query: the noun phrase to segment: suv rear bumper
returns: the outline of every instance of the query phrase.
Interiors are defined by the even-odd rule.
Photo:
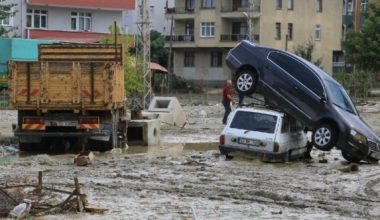
[[[304,157],[307,150],[306,146],[301,148],[285,152],[280,153],[276,153],[264,152],[252,150],[248,148],[239,148],[220,145],[219,144],[219,149],[221,153],[226,155],[233,152],[244,152],[256,156],[262,160],[262,161],[269,162],[281,162],[302,158]]]

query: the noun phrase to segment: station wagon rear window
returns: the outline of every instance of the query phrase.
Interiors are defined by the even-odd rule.
[[[277,120],[277,116],[261,113],[256,112],[238,111],[235,115],[231,123],[230,128],[240,129],[250,131],[254,131],[268,133],[274,133],[276,126]]]

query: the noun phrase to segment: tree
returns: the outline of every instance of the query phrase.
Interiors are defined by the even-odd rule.
[[[4,0],[0,0],[0,21],[9,19],[10,17],[14,16],[15,12],[10,9],[16,5],[17,4],[9,4],[3,3],[6,1]],[[0,26],[0,37],[2,37],[6,36],[7,33],[14,29],[15,28],[10,28],[6,29],[2,26]]]
[[[314,51],[315,45],[314,43],[310,38],[307,43],[299,45],[294,48],[294,53],[299,56],[311,62],[315,65],[319,67],[321,67],[322,60],[323,59],[319,58],[315,60],[313,59],[312,55]]]
[[[365,19],[360,32],[350,32],[347,34],[346,39],[343,43],[343,46],[346,52],[347,58],[351,63],[356,65],[360,69],[365,71],[374,72],[380,72],[380,55],[379,51],[380,47],[380,2],[369,5],[369,11],[363,14]]]
[[[158,63],[163,66],[167,66],[168,52],[168,50],[164,47],[165,43],[165,39],[163,35],[162,36],[160,32],[153,30],[150,32],[151,48],[151,60]]]
[[[124,51],[124,70],[125,78],[124,85],[125,83],[126,96],[128,97],[132,96],[137,95],[143,92],[144,87],[143,86],[142,77],[142,73],[138,72],[138,68],[136,68],[136,60],[131,55],[128,50],[133,44],[133,36],[129,36],[125,34],[122,34],[120,28],[116,26],[116,31],[114,25],[109,26],[110,35],[102,39],[101,39],[100,43],[107,44],[114,44],[115,40],[115,31],[117,36],[117,43],[122,44]]]

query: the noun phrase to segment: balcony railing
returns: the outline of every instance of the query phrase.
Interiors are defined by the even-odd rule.
[[[246,34],[224,34],[220,36],[220,41],[239,41],[248,39],[248,35]]]
[[[194,13],[194,8],[180,7],[176,7],[172,8],[166,8],[166,13],[169,14],[181,14]]]
[[[250,37],[246,34],[223,34],[222,36],[221,34],[220,41],[225,41],[223,42],[230,41],[235,41],[248,40],[249,38]],[[255,42],[259,42],[260,38],[259,40],[259,35],[253,35],[253,39]]]
[[[221,12],[248,12],[249,8],[248,6],[235,7],[229,6],[222,6],[221,8]],[[251,12],[260,12],[261,8],[259,4],[258,6],[254,6],[251,10]]]
[[[193,42],[194,40],[194,35],[174,35],[172,36],[165,36],[165,41],[184,42]]]

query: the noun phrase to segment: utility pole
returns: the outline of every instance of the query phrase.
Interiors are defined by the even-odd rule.
[[[137,65],[137,68],[141,67],[142,69],[144,87],[143,106],[146,109],[150,103],[152,96],[151,80],[150,57],[150,25],[148,8],[147,4],[147,0],[140,0],[139,9],[140,14],[140,18],[138,23],[138,27],[140,31],[141,36],[139,39],[142,46],[142,51],[139,53],[137,53],[137,56],[141,56],[142,55],[142,62],[141,65]],[[141,60],[139,57],[136,57],[137,60]],[[141,62],[141,61],[137,61],[137,62]]]
[[[254,9],[254,5],[253,0],[249,0],[248,3],[247,8],[247,12],[245,13],[244,11],[243,14],[247,17],[248,33],[248,39],[251,43],[252,42],[254,41],[253,30],[253,24],[252,20],[253,16],[252,14]]]

